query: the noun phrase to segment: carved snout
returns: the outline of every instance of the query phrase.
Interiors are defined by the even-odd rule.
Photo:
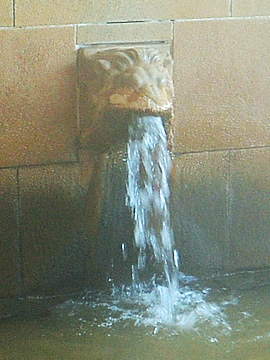
[[[166,69],[156,69],[155,66],[144,64],[146,66],[135,67],[125,74],[116,82],[109,100],[111,105],[121,108],[131,109],[135,111],[154,112],[154,113],[166,111],[172,107],[173,97],[173,87],[171,77]]]

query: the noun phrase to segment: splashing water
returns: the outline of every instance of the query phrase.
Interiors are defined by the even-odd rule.
[[[194,280],[190,277],[184,276],[179,270],[179,256],[177,251],[174,247],[174,240],[170,222],[169,199],[170,192],[168,180],[172,165],[172,161],[167,146],[167,138],[161,117],[147,116],[135,119],[129,129],[129,136],[127,165],[128,171],[126,205],[131,208],[134,221],[134,241],[138,251],[137,263],[132,264],[132,287],[124,286],[121,291],[122,300],[142,306],[146,309],[143,314],[135,323],[140,324],[157,326],[161,324],[177,324],[181,327],[191,328],[199,318],[212,319],[219,318],[221,314],[219,307],[214,304],[210,304],[204,301],[205,293],[192,291],[186,286],[182,289],[179,284],[182,279],[185,283]],[[122,245],[124,260],[127,255],[125,245]],[[145,272],[149,276],[145,282],[140,279],[145,277]],[[114,291],[119,295],[119,290]]]
[[[120,267],[112,266],[111,271],[108,275],[111,286],[108,292],[87,292],[80,301],[68,302],[59,309],[67,313],[72,318],[77,318],[81,324],[114,330],[131,326],[146,327],[146,333],[155,335],[163,333],[173,335],[184,330],[195,330],[197,334],[201,330],[204,335],[207,326],[210,339],[216,339],[216,333],[230,333],[230,326],[227,322],[223,309],[232,302],[229,298],[226,304],[222,300],[217,304],[211,300],[210,289],[198,283],[197,279],[191,276],[187,276],[180,272],[179,258],[178,253],[174,246],[173,234],[170,222],[169,201],[170,191],[168,181],[172,163],[167,147],[167,137],[160,117],[146,116],[134,118],[129,129],[129,140],[126,152],[108,155],[109,163],[108,169],[113,170],[121,168],[120,175],[116,172],[108,178],[104,218],[106,222],[104,238],[108,247],[108,229],[117,237],[112,239],[120,241],[123,260]],[[124,173],[126,177],[126,210],[130,208],[133,220],[134,234],[118,232],[119,216],[122,216],[123,207],[118,208],[120,198],[122,207],[123,200],[119,194],[119,185],[122,192]],[[126,264],[131,271],[131,280],[128,285],[125,278],[121,285],[114,283],[114,274],[119,277],[116,272],[119,268],[126,273],[127,269]],[[115,161],[115,156],[121,156],[120,167],[116,161],[111,164],[111,160]],[[130,236],[134,241],[134,249],[129,241]],[[109,211],[111,218],[107,218],[106,211]],[[117,262],[122,260],[117,257]]]

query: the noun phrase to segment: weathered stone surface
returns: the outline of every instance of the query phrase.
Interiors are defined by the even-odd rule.
[[[229,200],[230,216],[230,252],[231,264],[230,269],[235,270],[258,269],[270,266],[270,229],[269,225],[270,213],[270,148],[264,148],[260,149],[250,149],[237,151],[233,151],[231,155],[231,188]]]
[[[233,0],[232,3],[232,15],[235,16],[269,16],[270,14],[270,2],[267,0]]]
[[[229,16],[230,0],[217,0],[214,2],[210,0],[174,0],[169,1],[161,0],[154,0],[150,1],[140,0],[133,1],[121,0],[96,0],[92,1],[88,0],[63,0],[59,1],[51,0],[39,0],[37,3],[30,0],[15,0],[16,12],[16,26],[56,24],[103,23],[111,21],[118,22],[152,20],[171,20],[185,18],[203,18],[224,17]]]
[[[199,151],[223,149],[230,149],[270,145],[270,99],[269,95],[270,83],[270,69],[269,65],[270,51],[270,19],[261,19],[235,19],[219,21],[181,22],[176,22],[175,27],[174,55],[175,65],[174,81],[175,89],[174,147],[177,152]]]
[[[91,224],[91,214],[84,214],[85,206],[84,202],[86,190],[79,187],[81,177],[79,165],[53,165],[48,166],[20,169],[21,215],[21,227],[23,286],[23,294],[55,294],[64,291],[70,291],[83,288],[91,283],[93,274],[92,259],[92,240],[82,234],[82,223],[85,216],[89,215],[89,223]]]
[[[0,116],[1,120],[0,141],[0,166],[4,167],[31,164],[42,164],[50,162],[72,161],[76,160],[76,152],[74,141],[77,135],[76,96],[76,81],[74,41],[74,28],[70,27],[60,28],[42,28],[0,30],[0,39],[1,47],[6,50],[0,52],[0,58],[1,68],[6,70],[0,72]]]
[[[20,259],[17,222],[17,179],[16,170],[12,169],[1,169],[0,172],[0,299],[7,297],[18,296],[20,284],[19,280],[20,274]]]
[[[215,273],[219,271],[230,271],[228,235],[227,210],[227,191],[229,167],[228,156],[227,152],[214,152],[206,153],[181,155],[174,159],[174,165],[171,179],[172,183],[171,188],[171,214],[176,246],[179,250],[180,255],[181,269],[185,272],[195,275],[208,274]]]
[[[260,149],[252,149],[215,152],[181,155],[174,159],[174,167],[172,175],[171,211],[176,246],[179,250],[183,271],[193,274],[209,274],[219,272],[232,272],[246,270],[269,268],[270,264],[269,222],[270,214],[270,149],[265,147]]]
[[[12,26],[13,21],[12,14],[12,0],[0,0],[0,26]]]

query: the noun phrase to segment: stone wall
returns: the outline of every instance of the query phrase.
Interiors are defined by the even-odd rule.
[[[183,269],[191,273],[231,271],[269,266],[270,258],[269,226],[270,210],[270,102],[269,98],[270,84],[270,4],[268,0],[174,0],[169,3],[163,0],[127,2],[122,0],[104,1],[0,0],[0,85],[0,298],[32,294],[49,294],[81,288],[88,285],[93,275],[91,260],[94,245],[81,233],[80,224],[85,212],[85,198],[89,202],[88,185],[95,187],[96,167],[90,156],[88,169],[79,162],[76,140],[80,130],[77,48],[88,45],[132,43],[166,43],[171,45],[174,61],[175,109],[173,150],[174,166],[172,177],[172,212],[176,243],[180,249]],[[95,234],[95,226],[89,227],[87,235]],[[93,208],[96,201],[93,195]]]

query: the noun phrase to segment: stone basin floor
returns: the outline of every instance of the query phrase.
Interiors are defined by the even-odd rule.
[[[158,359],[175,360],[225,359],[232,360],[265,360],[270,358],[270,272],[268,271],[245,272],[197,280],[189,286],[199,291],[207,291],[205,304],[215,304],[221,309],[222,315],[218,314],[208,318],[198,314],[197,321],[182,327],[174,324],[161,325],[157,327],[136,321],[136,316],[140,319],[140,309],[134,304],[123,310],[123,304],[113,298],[110,292],[106,293],[99,293],[89,292],[64,299],[57,300],[58,304],[53,299],[30,299],[33,303],[42,301],[42,306],[49,311],[21,312],[0,321],[0,360],[26,360],[30,359],[41,360],[87,360],[154,360]],[[188,311],[183,310],[183,316],[188,315]]]

